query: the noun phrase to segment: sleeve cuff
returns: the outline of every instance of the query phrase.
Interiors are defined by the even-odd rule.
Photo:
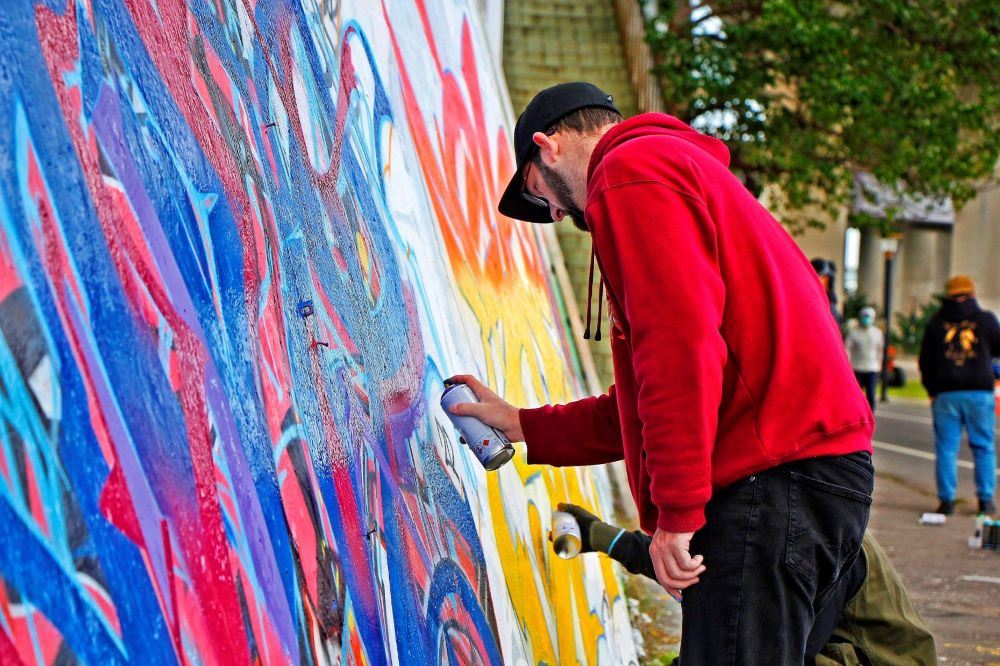
[[[659,507],[659,513],[656,528],[673,533],[695,532],[705,525],[704,504],[691,507]]]
[[[519,410],[520,423],[526,446],[528,464],[544,464],[554,466],[561,466],[565,465],[560,456],[556,455],[556,448],[553,443],[554,438],[547,435],[546,417],[547,407],[523,408]]]

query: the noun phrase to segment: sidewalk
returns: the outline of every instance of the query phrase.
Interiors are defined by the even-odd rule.
[[[1000,664],[1000,552],[970,549],[966,540],[972,533],[974,521],[967,508],[961,509],[942,526],[921,526],[917,521],[921,513],[933,508],[937,501],[934,494],[901,481],[890,473],[880,472],[876,480],[875,499],[870,528],[887,553],[905,583],[911,597],[935,636],[940,664]]]

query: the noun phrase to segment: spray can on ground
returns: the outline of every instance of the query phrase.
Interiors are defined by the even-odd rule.
[[[456,415],[450,412],[450,407],[459,403],[480,402],[473,391],[465,384],[455,383],[446,388],[440,399],[442,408],[449,419],[462,436],[465,442],[478,458],[487,471],[495,470],[510,460],[514,453],[514,449],[507,437],[500,431],[487,425],[473,417]]]
[[[567,512],[555,511],[553,515],[552,534],[553,546],[557,555],[563,559],[571,559],[577,556],[581,551],[582,541],[580,526],[573,515]]]
[[[968,546],[972,548],[984,548],[984,533],[986,522],[985,516],[980,515],[975,518],[975,528],[973,536],[968,538]]]

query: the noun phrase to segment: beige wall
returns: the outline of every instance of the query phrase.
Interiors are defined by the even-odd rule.
[[[843,258],[844,250],[844,237],[847,226],[846,214],[841,216],[836,220],[829,222],[824,230],[810,229],[804,232],[793,236],[802,251],[810,260],[819,257],[833,261],[837,267],[837,285],[838,303],[843,305],[844,293],[843,288],[844,266]]]
[[[950,231],[946,228],[908,226],[902,235],[894,262],[893,313],[907,312],[932,299],[933,295],[941,291],[950,269],[952,240]],[[837,294],[842,307],[845,296],[843,288],[845,233],[848,227],[845,214],[822,230],[811,229],[794,237],[808,258],[821,257],[832,260],[837,264],[838,274]],[[878,233],[871,230],[863,230],[859,263],[859,290],[864,293],[868,301],[881,309],[883,304],[885,266]]]
[[[950,268],[956,273],[966,273],[972,276],[977,286],[977,294],[982,306],[995,312],[1000,311],[1000,186],[986,191],[964,207],[958,215],[953,234],[953,240],[950,255]]]
[[[947,278],[954,273],[965,273],[971,275],[977,286],[978,297],[984,308],[1000,312],[1000,187],[987,190],[970,202],[958,213],[953,228],[909,225],[904,228],[894,267],[893,312],[907,312],[942,292]],[[859,275],[859,288],[876,306],[883,307],[884,263],[878,234],[867,229],[862,235]],[[837,261],[839,280],[843,278],[843,248],[846,223],[842,220],[828,225],[825,230],[810,230],[795,238],[807,257],[821,256]],[[838,284],[838,294],[843,298],[842,286]]]

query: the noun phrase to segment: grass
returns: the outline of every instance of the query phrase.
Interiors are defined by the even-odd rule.
[[[928,394],[918,379],[909,379],[903,387],[889,387],[888,394],[890,398],[895,397],[928,400]]]

